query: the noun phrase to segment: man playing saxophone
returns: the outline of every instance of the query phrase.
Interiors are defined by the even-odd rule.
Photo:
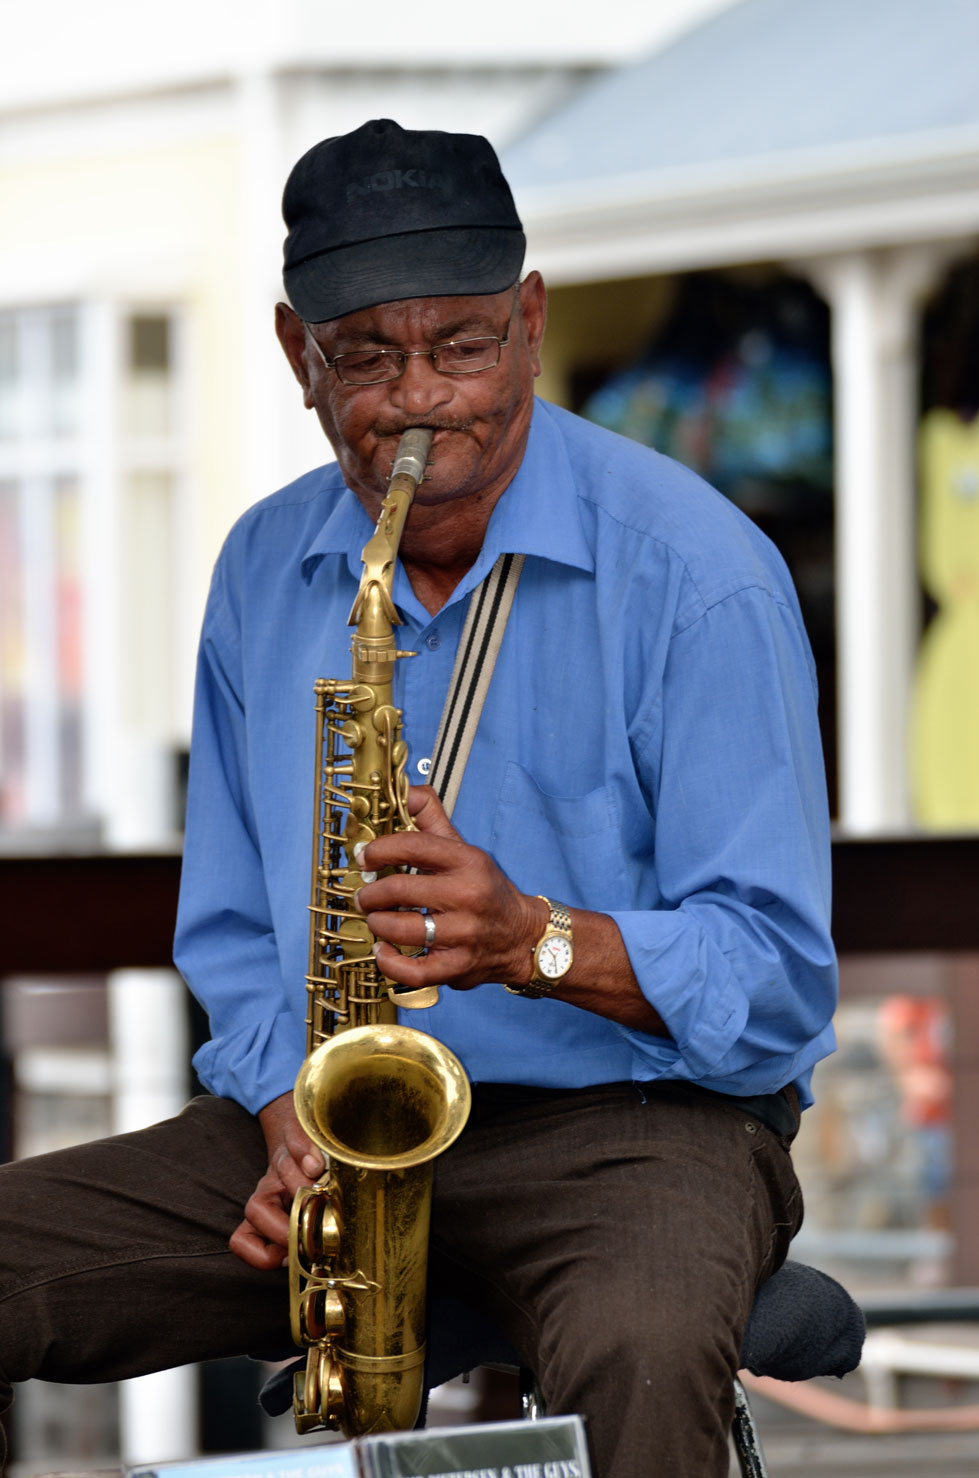
[[[402,987],[442,986],[437,1003],[402,1017],[452,1049],[473,1085],[470,1123],[435,1166],[429,1279],[490,1315],[538,1374],[550,1411],[584,1414],[597,1478],[726,1473],[732,1390],[743,1326],[757,1286],[779,1266],[803,1213],[789,1151],[814,1064],[831,1050],[836,969],[828,929],[830,846],[812,664],[792,584],[776,551],[733,506],[680,466],[534,398],[545,322],[545,287],[536,271],[522,277],[524,238],[509,190],[487,141],[469,135],[406,131],[383,119],[316,146],[296,165],[285,190],[285,289],[275,322],[284,353],[337,458],[251,510],[234,528],[216,568],[201,645],[177,962],[209,1013],[212,1036],[194,1061],[213,1097],[126,1144],[153,1151],[153,1171],[114,1220],[104,1154],[88,1220],[148,1253],[131,1258],[147,1350],[109,1357],[110,1336],[88,1327],[71,1355],[26,1332],[11,1377],[94,1378],[284,1343],[289,1204],[324,1164],[296,1117],[292,1088],[304,1056],[310,699],[316,678],[349,670],[347,619],[401,434],[413,426],[433,431],[430,459],[406,520],[392,583],[402,648],[418,654],[394,665],[415,828],[377,837],[358,859],[366,879],[355,895],[384,975]],[[524,555],[523,569],[451,822],[426,780],[468,599],[504,552]],[[152,1249],[180,1279],[180,1314],[164,1296]],[[99,1281],[93,1261],[89,1285],[68,1288],[81,1311]],[[23,1327],[37,1320],[42,1288],[24,1304]],[[116,1349],[127,1313],[113,1312]],[[146,1311],[167,1308],[165,1331]]]

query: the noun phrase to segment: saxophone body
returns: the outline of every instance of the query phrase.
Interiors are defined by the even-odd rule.
[[[292,1211],[289,1254],[290,1314],[293,1340],[307,1351],[306,1367],[295,1376],[294,1415],[300,1433],[322,1426],[351,1436],[413,1427],[423,1397],[426,1275],[433,1161],[462,1132],[470,1108],[470,1088],[462,1066],[450,1051],[425,1033],[399,1025],[393,987],[376,965],[373,936],[352,898],[369,877],[360,870],[359,853],[374,837],[414,827],[407,810],[406,749],[400,712],[393,703],[393,667],[399,654],[394,635],[393,575],[403,526],[427,459],[433,433],[418,427],[402,436],[376,530],[363,551],[363,573],[349,621],[354,627],[351,679],[320,679],[316,684],[316,755],[305,1059],[294,1090],[299,1121],[328,1161],[318,1183],[297,1192]],[[436,990],[402,994],[397,1005],[431,1005]]]

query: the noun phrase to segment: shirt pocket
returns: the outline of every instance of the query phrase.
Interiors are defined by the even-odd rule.
[[[497,861],[521,891],[543,894],[571,905],[601,910],[622,906],[624,892],[622,831],[615,789],[607,784],[576,796],[554,795],[544,790],[527,770],[512,760],[507,765],[493,823],[491,849]]]

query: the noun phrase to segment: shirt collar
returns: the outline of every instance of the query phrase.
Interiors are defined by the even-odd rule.
[[[361,562],[360,553],[374,529],[371,521],[354,493],[344,485],[338,464],[331,464],[322,469],[327,492],[332,495],[331,511],[302,557],[300,566],[303,579],[308,585],[326,555],[346,555],[351,573],[358,579]]]
[[[519,553],[541,557],[590,572],[594,570],[594,556],[582,529],[577,491],[563,438],[545,402],[535,401],[527,447],[519,470],[493,510],[480,556],[454,593],[452,601],[463,598],[483,580],[501,553]],[[359,580],[361,568],[361,552],[372,531],[372,524],[355,495],[341,483],[338,467],[325,469],[328,479],[332,473],[338,492],[333,508],[301,560],[302,578],[309,584],[323,557],[329,554],[346,555],[351,574]],[[399,566],[395,584],[395,600],[403,573]]]

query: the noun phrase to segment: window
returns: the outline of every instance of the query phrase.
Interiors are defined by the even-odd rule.
[[[0,822],[9,826],[76,824],[82,815],[81,716],[82,678],[80,536],[80,412],[77,308],[59,307],[0,313],[0,611],[3,633],[0,648]]]
[[[58,304],[0,311],[0,840],[58,833],[90,833],[94,841],[112,808],[128,804],[112,794],[127,767],[121,752],[135,727],[143,744],[165,746],[171,706],[176,575],[174,562],[178,444],[174,313],[161,311],[120,311],[112,305]],[[147,671],[153,671],[156,688],[151,696],[144,691]]]

